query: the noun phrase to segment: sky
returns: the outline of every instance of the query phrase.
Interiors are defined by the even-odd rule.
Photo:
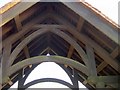
[[[50,77],[48,78],[52,77],[60,79],[65,80],[71,83],[70,79],[69,78],[65,72],[56,64],[51,62],[46,62],[48,63],[43,63],[39,65],[38,66],[30,75],[26,81],[25,83],[29,82],[36,79],[41,78]],[[85,1],[92,5],[92,6],[96,8],[111,19],[118,24],[118,3],[120,0],[83,0]],[[56,83],[54,83],[50,82],[52,83],[45,82],[47,83],[42,83],[31,86],[32,88],[36,87],[40,88],[38,87],[44,88],[48,87],[49,88],[55,87],[59,88],[57,87],[67,88],[66,86]],[[6,3],[12,1],[10,0],[0,0],[0,7],[4,6]],[[79,84],[81,88],[85,88],[85,86],[79,82]],[[17,83],[16,83],[11,87],[14,88],[17,86]],[[44,72],[45,71],[47,72]]]
[[[13,1],[11,0],[0,0],[0,8],[6,4],[7,3]]]
[[[94,7],[101,11],[102,13],[109,17],[111,19],[118,24],[118,3],[120,0],[84,0],[93,6]],[[120,5],[120,4],[119,4]],[[120,7],[120,6],[119,7]],[[120,10],[119,10],[120,11]]]

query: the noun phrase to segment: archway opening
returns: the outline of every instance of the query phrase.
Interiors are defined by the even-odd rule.
[[[63,68],[62,68],[57,64],[53,62],[44,62],[40,64],[35,68],[34,69],[29,75],[26,80],[24,84],[25,86],[26,84],[38,79],[50,78],[54,78],[57,79],[62,80],[71,84],[72,86],[73,84],[70,78],[66,72],[65,72]],[[30,87],[27,88],[68,88],[66,89],[71,90],[70,88],[60,83],[55,82],[51,82],[47,81],[47,82],[38,83],[30,86]],[[79,80],[78,85],[79,83],[79,88],[85,88],[83,89],[88,90]],[[18,86],[18,81],[13,85],[12,84],[11,88],[17,88]],[[48,54],[47,52],[46,56],[50,56],[49,52]]]

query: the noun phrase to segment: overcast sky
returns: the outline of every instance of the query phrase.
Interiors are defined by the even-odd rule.
[[[93,6],[99,10],[104,14],[117,23],[118,23],[118,3],[120,0],[84,0],[89,3]],[[119,4],[120,5],[120,4]],[[120,7],[120,6],[119,7]],[[119,8],[120,9],[120,8]],[[120,10],[119,10],[120,11]]]

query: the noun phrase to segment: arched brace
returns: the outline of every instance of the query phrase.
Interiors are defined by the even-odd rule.
[[[84,65],[74,60],[67,58],[59,56],[37,56],[35,57],[31,57],[33,58],[26,59],[20,62],[19,62],[16,64],[10,67],[7,72],[8,72],[7,75],[9,76],[22,68],[29,65],[34,64],[40,63],[43,62],[53,62],[61,64],[64,64],[72,67],[82,72],[87,75],[88,75],[89,72],[88,71],[87,67]]]
[[[73,85],[74,80],[72,76],[72,73],[64,66],[59,64],[59,65],[67,74],[72,82]]]
[[[36,37],[40,35],[49,31],[59,36],[65,40],[70,44],[72,45],[82,58],[84,62],[86,65],[87,67],[88,65],[88,59],[86,54],[83,49],[79,46],[77,42],[73,40],[73,39],[63,32],[58,29],[50,29],[52,30],[46,29],[40,29],[36,31],[23,40],[14,50],[11,55],[9,59],[9,66],[11,66],[15,59],[22,49]]]
[[[21,88],[24,87],[24,84],[29,75],[32,73],[33,70],[40,64],[38,64],[37,65],[36,64],[32,66],[32,68],[31,68],[26,72],[24,77],[21,77],[21,79],[19,80],[20,83],[18,85]],[[68,72],[65,71],[67,75],[69,75],[70,78],[70,75],[69,75],[70,73],[68,74]],[[62,68],[60,64],[58,64]],[[72,75],[71,76],[72,76]],[[71,78],[70,79],[71,79]]]
[[[21,80],[20,78],[18,86],[21,88],[25,87],[24,86],[24,84],[26,80],[30,74],[34,69],[35,68],[39,65],[33,65],[33,67],[29,69],[26,73],[24,77],[21,77]],[[70,73],[68,69],[65,67],[63,66],[65,65],[58,64],[66,73],[70,79],[72,83],[75,88],[79,88],[77,87],[75,87],[74,84],[75,79],[74,78],[78,79],[76,77],[72,77],[72,73]]]
[[[21,79],[19,81],[18,87],[23,87],[26,80],[30,74],[38,65],[32,65],[32,67],[26,72],[24,77],[21,77]]]
[[[76,89],[77,90],[77,88],[79,88],[77,81],[78,82],[79,81],[77,71],[74,71],[77,73],[74,73],[74,77],[73,78],[73,73],[72,73],[67,69],[69,68],[67,68],[63,65],[59,65],[60,67],[64,69],[64,70],[68,75],[71,80],[73,85]]]
[[[39,64],[35,65],[33,65],[32,68],[31,68],[26,72],[24,77],[21,77],[21,80],[20,78],[19,82],[18,86],[20,87],[23,87],[26,80],[31,73]],[[70,79],[73,85],[74,80],[72,76],[72,72],[71,74],[68,69],[65,67],[63,66],[65,65],[58,64],[65,72],[68,76]]]
[[[33,70],[39,65],[41,64],[36,64],[38,65],[33,65],[32,68],[31,68],[26,72],[24,77],[21,77],[21,79],[19,81],[18,87],[23,88],[24,86],[24,84],[26,80]],[[64,67],[63,66],[63,65],[58,64],[66,73],[68,75],[72,82],[73,84],[72,78],[73,80],[72,74]]]
[[[29,43],[38,36],[43,34],[47,32],[49,30],[47,29],[40,29],[36,31],[23,40],[14,50],[11,54],[9,60],[9,65],[10,67],[13,63],[15,59],[22,49]]]
[[[84,51],[79,45],[76,41],[66,34],[60,30],[58,29],[55,29],[51,30],[51,32],[59,36],[65,40],[70,44],[71,44],[81,57],[83,61],[87,67],[89,66],[88,59],[88,58],[85,52]]]
[[[22,77],[21,78],[19,81],[18,87],[23,87],[26,80],[31,73],[37,66],[41,64],[42,63],[33,65],[32,66],[24,75],[26,76]],[[43,52],[46,52],[43,50],[40,54],[41,56]],[[49,48],[48,46],[47,50]],[[56,53],[56,55],[57,55],[57,54]],[[59,64],[59,66],[60,66],[60,65]],[[62,67],[61,66],[61,68],[62,68]],[[67,74],[68,74],[68,73],[67,72]]]
[[[23,87],[24,89],[28,89],[27,88],[38,83],[47,82],[54,82],[59,83],[68,87],[72,89],[76,88],[75,87],[69,83],[65,81],[59,79],[49,78],[45,78],[41,79],[35,80],[31,82],[30,82]]]
[[[25,76],[24,77],[22,76],[18,83],[18,88],[21,87],[23,87],[26,80],[31,73],[39,64],[34,64],[36,65],[32,65],[31,69],[30,67],[29,70],[28,69],[26,73],[24,73]],[[46,49],[47,49],[50,47],[46,48],[45,51],[43,50],[40,54],[41,56],[44,51],[45,53]],[[40,62],[40,64],[41,64],[41,63]]]
[[[85,45],[88,44],[92,47],[97,54],[107,63],[111,66],[117,71],[120,72],[118,69],[120,65],[111,57],[110,57],[108,52],[107,52],[100,46],[88,37],[83,34],[78,32],[75,27],[71,26],[70,25],[68,22],[62,20],[58,17],[55,15],[51,15],[50,17],[54,18],[56,20],[60,23],[64,25],[47,25],[49,27],[51,28],[52,27],[59,29],[61,29],[70,33],[78,40],[85,44]],[[46,25],[36,25],[36,26],[33,27],[42,28],[46,27]]]

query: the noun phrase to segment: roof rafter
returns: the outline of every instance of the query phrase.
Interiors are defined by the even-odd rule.
[[[67,3],[68,2],[63,2],[64,4],[65,5],[71,9],[79,15],[81,16],[87,21],[97,28],[99,29],[97,30],[99,30],[110,38],[115,42],[120,45],[120,42],[118,42],[118,29],[117,27],[115,31],[115,28],[107,24],[107,22],[103,21],[102,18],[98,18],[101,16],[98,17],[98,15],[97,17],[94,11],[90,10],[90,8],[86,8],[88,7],[84,4],[82,3],[73,2],[75,3],[71,2]]]
[[[14,18],[16,26],[18,33],[21,29],[22,31],[22,26],[19,15],[18,15]],[[30,56],[29,51],[27,46],[25,46],[23,50],[26,57],[27,58],[31,57]],[[24,38],[24,35],[21,39],[21,42]]]
[[[115,59],[118,55],[119,53],[119,47],[120,46],[116,47],[110,55]],[[105,68],[108,64],[104,61],[97,67],[97,72],[99,72]]]
[[[77,24],[77,29],[80,33],[82,30],[82,28],[84,24],[85,20],[81,17],[79,17],[79,20]],[[69,57],[71,57],[74,50],[73,46],[71,45],[69,49],[67,57],[71,58]]]

